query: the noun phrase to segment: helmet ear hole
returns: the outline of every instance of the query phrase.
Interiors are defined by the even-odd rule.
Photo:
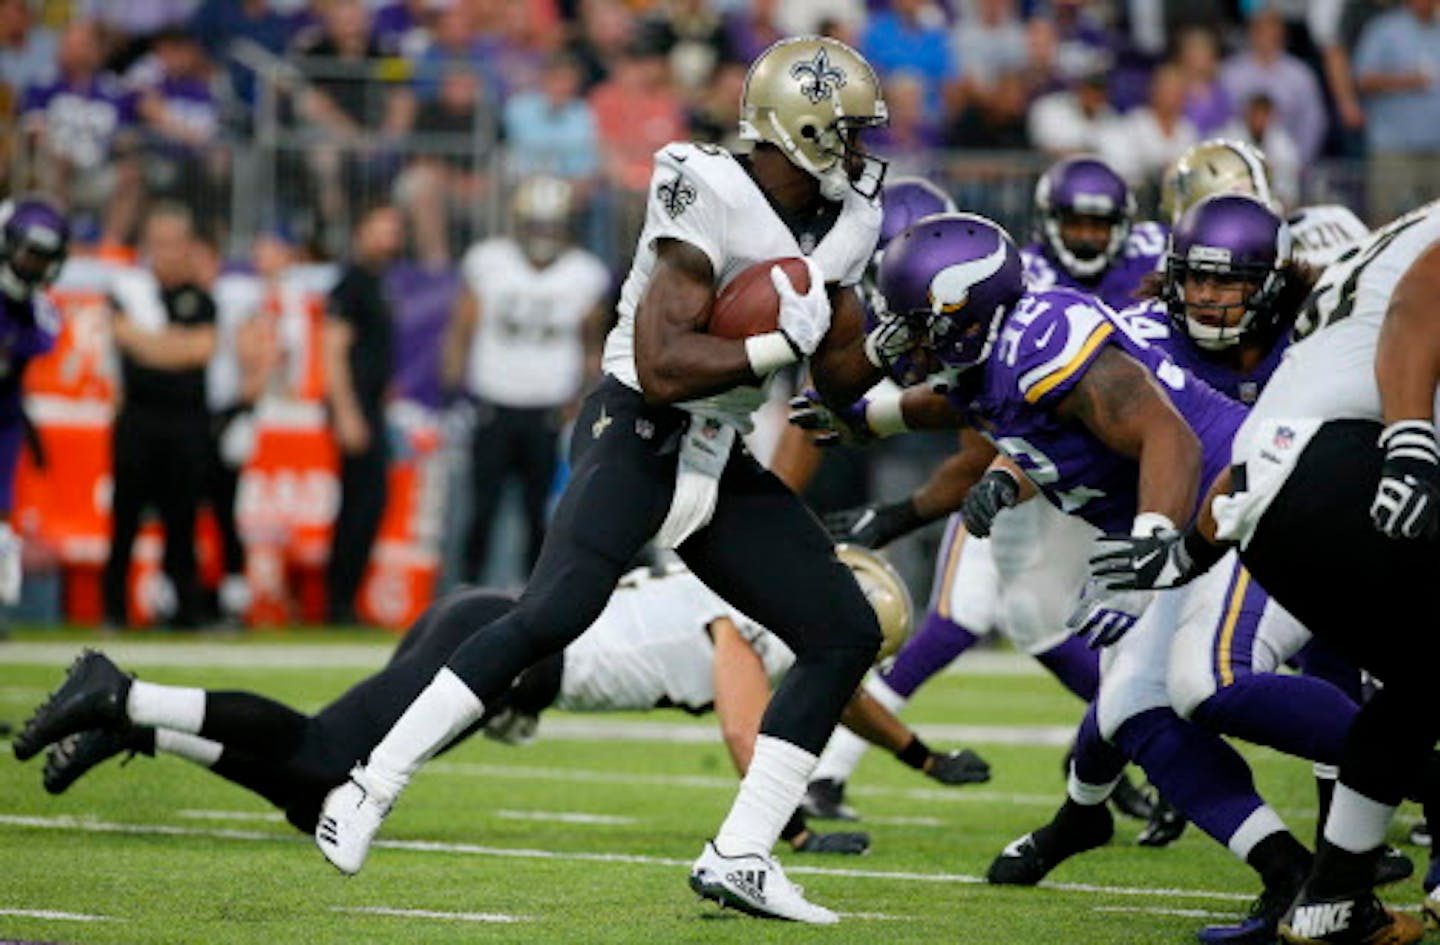
[[[819,132],[815,125],[807,123],[801,126],[799,130],[801,137],[810,140],[816,140],[819,136]]]

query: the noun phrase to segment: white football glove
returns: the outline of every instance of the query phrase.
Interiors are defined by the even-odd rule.
[[[781,267],[777,265],[771,268],[771,278],[780,300],[778,328],[801,354],[807,357],[813,354],[829,329],[832,313],[831,305],[825,288],[823,274],[815,263],[807,257],[802,257],[809,272],[810,288],[804,295],[798,293]]]
[[[22,584],[22,557],[23,543],[20,537],[15,534],[8,522],[0,522],[0,603],[11,607],[19,602]]]
[[[1106,588],[1092,578],[1085,586],[1078,605],[1066,622],[1067,628],[1077,635],[1089,635],[1091,648],[1110,646],[1120,640],[1138,621],[1153,599],[1154,591],[1115,591]]]

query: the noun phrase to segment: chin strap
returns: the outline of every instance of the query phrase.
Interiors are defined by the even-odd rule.
[[[34,287],[20,278],[8,264],[0,264],[0,291],[7,297],[18,302],[25,301],[32,297]]]

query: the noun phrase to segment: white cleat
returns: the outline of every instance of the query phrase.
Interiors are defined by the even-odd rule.
[[[692,866],[689,882],[692,889],[700,896],[760,918],[780,919],[815,924],[836,924],[840,918],[835,912],[807,901],[801,887],[789,881],[777,861],[772,856],[751,854],[733,857],[723,856],[715,847],[713,841],[707,841],[702,853]]]
[[[316,844],[327,860],[345,875],[354,875],[361,869],[375,836],[392,806],[390,802],[383,801],[367,786],[364,769],[358,765],[351,772],[349,780],[331,791],[323,803],[315,833]]]

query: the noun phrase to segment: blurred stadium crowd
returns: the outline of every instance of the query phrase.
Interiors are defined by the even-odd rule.
[[[236,598],[233,617],[355,616],[293,588],[296,563],[314,569],[325,557],[337,500],[313,501],[291,457],[334,468],[336,447],[286,444],[285,436],[336,440],[342,457],[384,441],[391,500],[377,546],[404,563],[387,580],[424,600],[437,582],[517,583],[525,576],[523,515],[501,516],[498,557],[465,538],[477,496],[482,507],[506,498],[498,477],[479,481],[469,443],[495,416],[494,406],[539,410],[531,426],[555,440],[594,362],[597,324],[578,317],[564,338],[535,338],[534,361],[501,363],[489,370],[525,375],[546,369],[546,343],[569,377],[541,395],[503,378],[495,390],[458,351],[485,340],[456,327],[457,301],[486,276],[466,271],[476,244],[515,230],[516,196],[547,180],[549,212],[568,223],[566,237],[608,269],[612,295],[627,266],[642,218],[652,153],[683,138],[733,144],[746,63],[778,37],[806,32],[834,35],[858,47],[882,75],[892,121],[866,145],[892,161],[889,173],[926,175],[961,206],[1028,233],[1037,174],[1060,155],[1095,151],[1122,172],[1151,211],[1162,169],[1195,142],[1219,134],[1259,145],[1269,159],[1278,195],[1289,203],[1344,203],[1374,225],[1440,191],[1440,7],[1438,0],[0,0],[0,176],[5,193],[44,192],[70,214],[73,260],[58,286],[70,373],[41,370],[39,426],[107,424],[74,404],[114,402],[116,372],[101,352],[89,367],[103,380],[88,387],[73,380],[78,355],[105,345],[105,322],[91,311],[116,271],[147,264],[142,237],[153,210],[188,209],[194,271],[186,277],[211,291],[219,325],[215,370],[259,373],[239,386],[262,431],[241,460],[239,499],[245,547],[281,549],[237,573],[297,592],[310,603],[258,610],[254,594]],[[393,245],[364,263],[383,272],[384,417],[362,439],[336,425],[324,312],[377,211],[400,232]],[[810,500],[822,511],[911,488],[950,444],[920,437],[829,462]],[[929,562],[922,537],[895,549],[896,563],[924,596]],[[28,539],[62,563],[97,557],[91,550],[67,551],[40,511]],[[402,626],[413,614],[360,602],[360,618]],[[261,344],[234,329],[258,312],[272,320]],[[506,460],[532,484],[549,466]],[[66,589],[65,616],[93,615]],[[383,344],[353,330],[344,344]],[[276,523],[280,506],[304,523]]]

